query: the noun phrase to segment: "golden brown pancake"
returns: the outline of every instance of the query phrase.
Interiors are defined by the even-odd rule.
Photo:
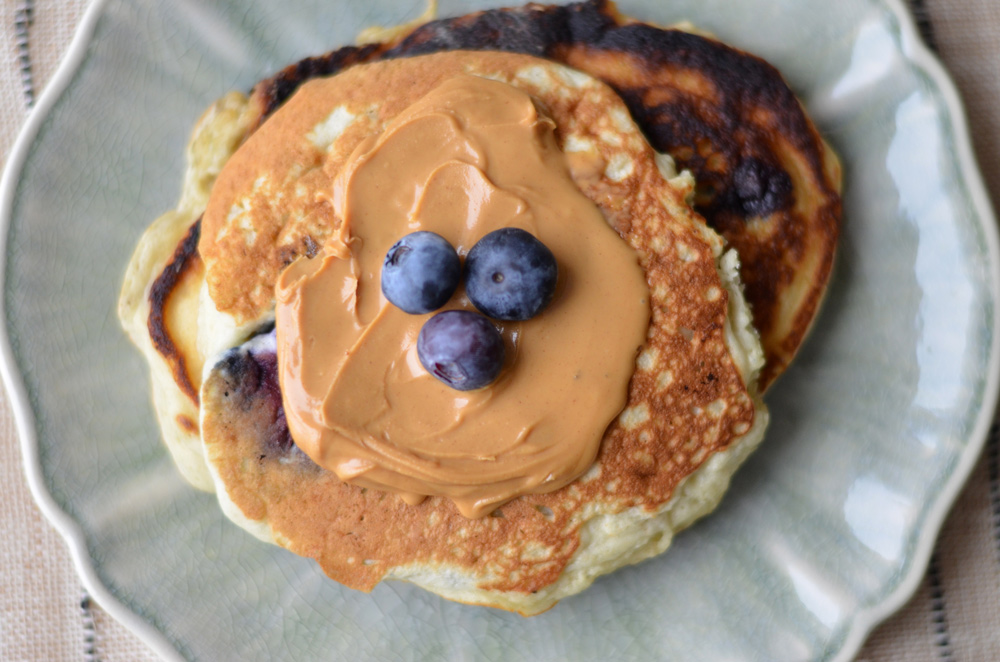
[[[454,52],[354,66],[328,81],[329,108],[344,108],[357,120],[346,126],[327,154],[347,156],[362,139],[378,133],[395,114],[450,77],[463,71],[507,82],[539,99],[556,123],[561,147],[591,141],[604,163],[628,163],[620,172],[576,181],[616,231],[636,252],[650,288],[651,323],[629,387],[626,407],[606,431],[597,460],[585,476],[554,492],[519,497],[483,519],[466,519],[448,498],[432,497],[413,507],[394,494],[343,483],[298,451],[287,432],[274,365],[273,337],[267,333],[228,354],[209,372],[202,390],[202,438],[225,512],[257,535],[317,560],[328,575],[351,588],[367,590],[386,577],[407,579],[452,599],[534,614],[589,585],[596,577],[664,550],[677,530],[715,505],[739,462],[760,440],[767,416],[757,396],[756,373],[762,357],[733,274],[720,264],[723,243],[687,205],[691,179],[672,174],[630,121],[622,103],[610,88],[552,63],[518,54]],[[249,194],[230,186],[227,170],[220,178],[209,209],[250,209],[246,214],[206,214],[200,247],[214,301],[239,324],[268,317],[273,302],[258,296],[283,268],[287,247],[324,240],[316,235],[317,217],[271,207],[277,191],[318,184],[297,157],[280,190],[240,161],[233,178],[254,184]],[[286,126],[280,110],[273,121]],[[297,143],[309,152],[309,140]]]

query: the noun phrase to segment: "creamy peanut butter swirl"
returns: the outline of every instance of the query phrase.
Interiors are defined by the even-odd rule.
[[[413,503],[430,494],[451,498],[466,517],[479,517],[521,494],[556,490],[582,474],[593,462],[606,429],[624,406],[637,353],[645,338],[649,318],[648,287],[634,251],[610,227],[598,209],[574,184],[570,163],[557,144],[555,124],[525,92],[504,83],[464,74],[448,79],[400,113],[380,134],[367,137],[333,170],[316,194],[327,199],[339,223],[315,258],[300,258],[282,273],[276,286],[279,369],[286,415],[294,440],[312,459],[350,483],[397,492]],[[429,315],[409,315],[391,305],[380,292],[380,264],[392,243],[411,231],[431,230],[447,238],[463,256],[479,238],[493,230],[513,226],[530,231],[551,249],[559,263],[560,280],[554,302],[536,319],[502,325],[509,360],[497,383],[478,391],[459,393],[425,372],[416,355],[416,337]],[[322,104],[323,85],[306,85],[296,94],[317,96],[298,105]],[[472,308],[461,289],[446,308]]]

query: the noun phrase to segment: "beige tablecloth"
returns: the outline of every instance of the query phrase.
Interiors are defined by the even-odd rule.
[[[87,599],[74,570],[65,543],[41,515],[28,492],[9,404],[4,397],[0,402],[0,515],[6,532],[0,540],[0,660],[92,660],[137,662],[157,659],[142,642]],[[1000,443],[993,437],[943,529],[928,573],[910,604],[873,633],[858,659],[879,662],[1000,661]],[[910,0],[922,20],[925,35],[937,49],[964,96],[980,163],[994,201],[1000,202],[1000,0]],[[87,0],[1,0],[0,5],[0,152],[4,161],[27,112],[29,100],[43,88],[52,75],[82,15]]]

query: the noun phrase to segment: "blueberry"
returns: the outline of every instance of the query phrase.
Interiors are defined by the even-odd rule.
[[[466,257],[465,278],[466,293],[476,308],[488,316],[502,320],[527,320],[541,312],[553,299],[558,273],[556,261],[551,251],[529,232],[510,226],[487,234],[474,245]]]
[[[381,277],[381,289],[388,300],[407,313],[416,314],[431,312],[443,306],[449,300],[456,289],[461,277],[461,262],[455,250],[447,240],[434,232],[420,231],[405,235],[389,249],[384,260]]]
[[[491,321],[475,312],[464,310],[450,310],[436,314],[425,323],[418,336],[417,348],[419,360],[427,371],[450,387],[463,391],[473,390],[489,385],[497,378],[503,365],[505,352],[503,339]]]

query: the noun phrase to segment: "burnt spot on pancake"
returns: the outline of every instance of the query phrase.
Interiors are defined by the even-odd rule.
[[[496,50],[541,56],[577,68],[607,83],[617,91],[654,149],[671,155],[680,169],[690,170],[696,179],[695,209],[740,253],[740,274],[767,359],[758,382],[763,391],[788,365],[807,333],[818,308],[831,272],[840,223],[839,167],[779,72],[767,62],[707,37],[623,20],[606,0],[560,6],[529,4],[518,8],[490,10],[426,23],[389,43],[338,49],[324,56],[303,61],[256,85],[252,97],[262,112],[256,127],[310,77],[331,75],[353,64],[453,50]]]
[[[819,175],[823,173],[822,150],[818,148],[814,129],[780,74],[767,62],[713,40],[678,30],[663,30],[635,23],[610,30],[594,43],[579,42],[564,56],[578,66],[596,50],[598,62],[608,51],[617,51],[625,60],[617,60],[601,76],[618,90],[655,149],[672,154],[680,167],[692,170],[701,186],[709,186],[715,194],[697,206],[711,226],[718,213],[732,211],[746,218],[764,217],[793,208],[792,179],[775,157],[771,139],[776,132],[792,142],[808,160],[810,168]]]
[[[262,115],[254,129],[292,95],[301,84],[315,77],[332,75],[351,65],[385,59],[415,56],[453,50],[497,50],[552,58],[554,51],[561,45],[596,41],[607,32],[615,28],[615,19],[606,0],[593,0],[583,3],[560,6],[548,6],[531,3],[519,8],[482,11],[459,17],[432,21],[418,26],[395,42],[343,47],[321,56],[308,58],[287,67],[271,78],[263,80],[254,87],[252,94]]]
[[[357,47],[344,47],[320,56],[307,58],[287,67],[276,75],[258,84],[254,89],[257,100],[265,102],[259,107],[262,121],[275,110],[305,81],[317,77],[331,75],[351,65],[371,61],[384,51],[385,47],[379,44]]]
[[[496,50],[548,57],[557,45],[595,39],[615,25],[608,9],[608,3],[602,0],[557,7],[529,4],[517,9],[484,11],[460,17],[429,22],[417,27],[397,42],[343,47],[321,56],[307,58],[283,69],[276,75],[257,84],[253,90],[252,97],[258,106],[260,117],[250,131],[255,129],[306,81],[316,77],[332,75],[352,65],[384,59],[414,56],[452,50]]]
[[[593,2],[556,6],[529,4],[521,8],[485,11],[453,19],[445,19],[429,22],[418,27],[385,53],[385,57],[413,56],[449,50],[499,50],[548,58],[558,45],[577,42],[584,43],[596,41],[615,27],[615,20],[608,10],[608,2]]]
[[[191,227],[178,245],[166,266],[151,286],[149,294],[150,311],[147,326],[153,346],[170,366],[174,379],[178,386],[194,403],[198,405],[198,393],[189,374],[186,359],[171,337],[164,313],[172,293],[186,272],[194,267],[195,261],[199,259],[197,248],[200,235],[200,217]]]

